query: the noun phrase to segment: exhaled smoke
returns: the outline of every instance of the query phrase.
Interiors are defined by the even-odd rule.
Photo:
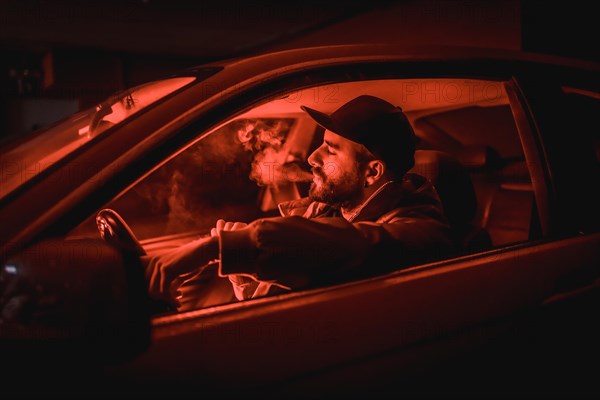
[[[258,186],[268,188],[274,198],[290,194],[290,183],[311,180],[313,175],[302,169],[300,162],[302,155],[297,154],[290,141],[290,133],[294,124],[294,119],[246,119],[234,121],[211,134],[152,174],[144,183],[137,186],[135,193],[145,199],[145,207],[136,206],[132,213],[144,218],[151,218],[155,224],[163,227],[160,232],[149,232],[147,237],[215,226],[216,217],[240,219],[240,210],[245,210],[244,206],[253,202],[258,194]],[[162,219],[160,224],[155,221]]]
[[[189,225],[193,222],[195,217],[198,218],[199,216],[192,213],[189,206],[186,201],[187,197],[185,192],[187,184],[186,176],[180,170],[175,170],[171,179],[171,191],[167,200],[169,208],[167,231],[169,232],[177,231]]]
[[[214,225],[216,212],[227,208],[227,203],[237,201],[240,194],[244,192],[243,181],[251,185],[247,178],[247,168],[240,167],[240,162],[246,154],[237,141],[235,133],[230,126],[225,126],[197,143],[160,168],[135,188],[135,195],[144,199],[143,207],[139,202],[131,204],[138,204],[130,214],[135,218],[152,220],[156,230],[140,237],[151,237],[161,234],[169,234],[183,231],[201,229]]]
[[[272,148],[276,150],[280,150],[285,142],[293,124],[293,120],[289,119],[259,119],[255,120],[242,120],[236,121],[237,131],[237,137],[240,142],[246,151],[258,152],[268,148]]]
[[[292,119],[261,119],[259,120],[250,120],[238,121],[237,137],[245,150],[251,152],[253,155],[250,178],[260,186],[268,186],[272,188],[277,189],[279,185],[290,180],[287,176],[288,165],[295,160],[289,160],[290,149],[288,143],[286,142],[294,122]]]

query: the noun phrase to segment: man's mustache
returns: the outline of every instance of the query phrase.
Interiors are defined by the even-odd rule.
[[[321,168],[317,167],[312,167],[311,170],[312,174],[317,176],[321,178],[321,180],[325,180],[326,176]]]

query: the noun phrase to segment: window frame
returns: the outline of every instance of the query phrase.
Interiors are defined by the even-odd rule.
[[[544,220],[544,227],[548,227],[550,215],[548,211],[550,193],[546,185],[546,180],[538,178],[545,174],[546,164],[539,150],[539,138],[536,134],[536,129],[527,112],[524,98],[515,95],[511,98],[509,90],[517,91],[517,87],[515,75],[500,77],[500,73],[484,77],[480,74],[475,77],[464,74],[454,74],[450,78],[488,81],[492,80],[504,83],[513,115],[513,120],[521,141],[523,151],[532,181],[538,182],[534,187],[534,193],[536,204],[537,217],[540,222]],[[318,289],[311,289],[268,297],[273,300],[259,299],[249,300],[263,305],[264,301],[273,301],[275,297],[280,300],[303,293],[311,294],[322,290],[326,291],[340,287],[378,279],[384,280],[392,276],[401,276],[405,273],[411,274],[421,268],[429,270],[466,261],[514,251],[518,252],[530,247],[545,243],[545,237],[534,237],[523,242],[506,244],[486,250],[458,256],[454,256],[432,263],[422,264],[392,272],[382,276],[355,281],[348,284],[337,284]],[[280,89],[259,98],[239,109],[208,129],[199,133],[185,145],[180,148],[161,164],[154,168],[158,168],[216,131],[221,127],[275,96],[279,96],[302,89],[307,89],[339,83],[356,81],[354,79],[340,80],[328,80],[322,83],[306,85],[300,87],[296,86],[286,89]],[[406,74],[381,77],[374,77],[367,80],[382,79],[436,79],[441,77],[448,78],[448,74],[442,74],[426,77],[422,74]],[[229,310],[240,303],[218,305],[209,308],[211,313]],[[184,311],[195,315],[203,309]],[[158,320],[165,318],[169,316],[157,316]],[[191,129],[188,125],[183,130]],[[541,231],[544,236],[546,231]]]

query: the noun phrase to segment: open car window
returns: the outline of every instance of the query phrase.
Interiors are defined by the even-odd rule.
[[[478,252],[534,239],[538,215],[528,167],[503,82],[459,79],[400,79],[341,83],[295,91],[253,107],[225,121],[210,132],[198,132],[197,140],[105,206],[115,210],[126,220],[149,254],[157,254],[210,234],[218,219],[248,223],[259,218],[280,216],[278,203],[307,197],[312,179],[307,157],[323,142],[323,129],[301,110],[301,104],[330,114],[349,100],[362,94],[377,96],[401,107],[409,119],[418,138],[414,168],[410,171],[431,180],[438,193],[448,221],[460,234],[464,244],[461,254]],[[224,278],[199,279],[188,277],[180,282],[183,295],[181,311],[235,302],[230,282]],[[97,236],[95,223],[91,218],[71,232],[72,236]]]

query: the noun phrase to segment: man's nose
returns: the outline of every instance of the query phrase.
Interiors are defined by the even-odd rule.
[[[319,149],[321,148],[318,148],[312,152],[309,156],[307,160],[309,164],[313,167],[316,167],[321,165],[321,158],[319,154]]]

